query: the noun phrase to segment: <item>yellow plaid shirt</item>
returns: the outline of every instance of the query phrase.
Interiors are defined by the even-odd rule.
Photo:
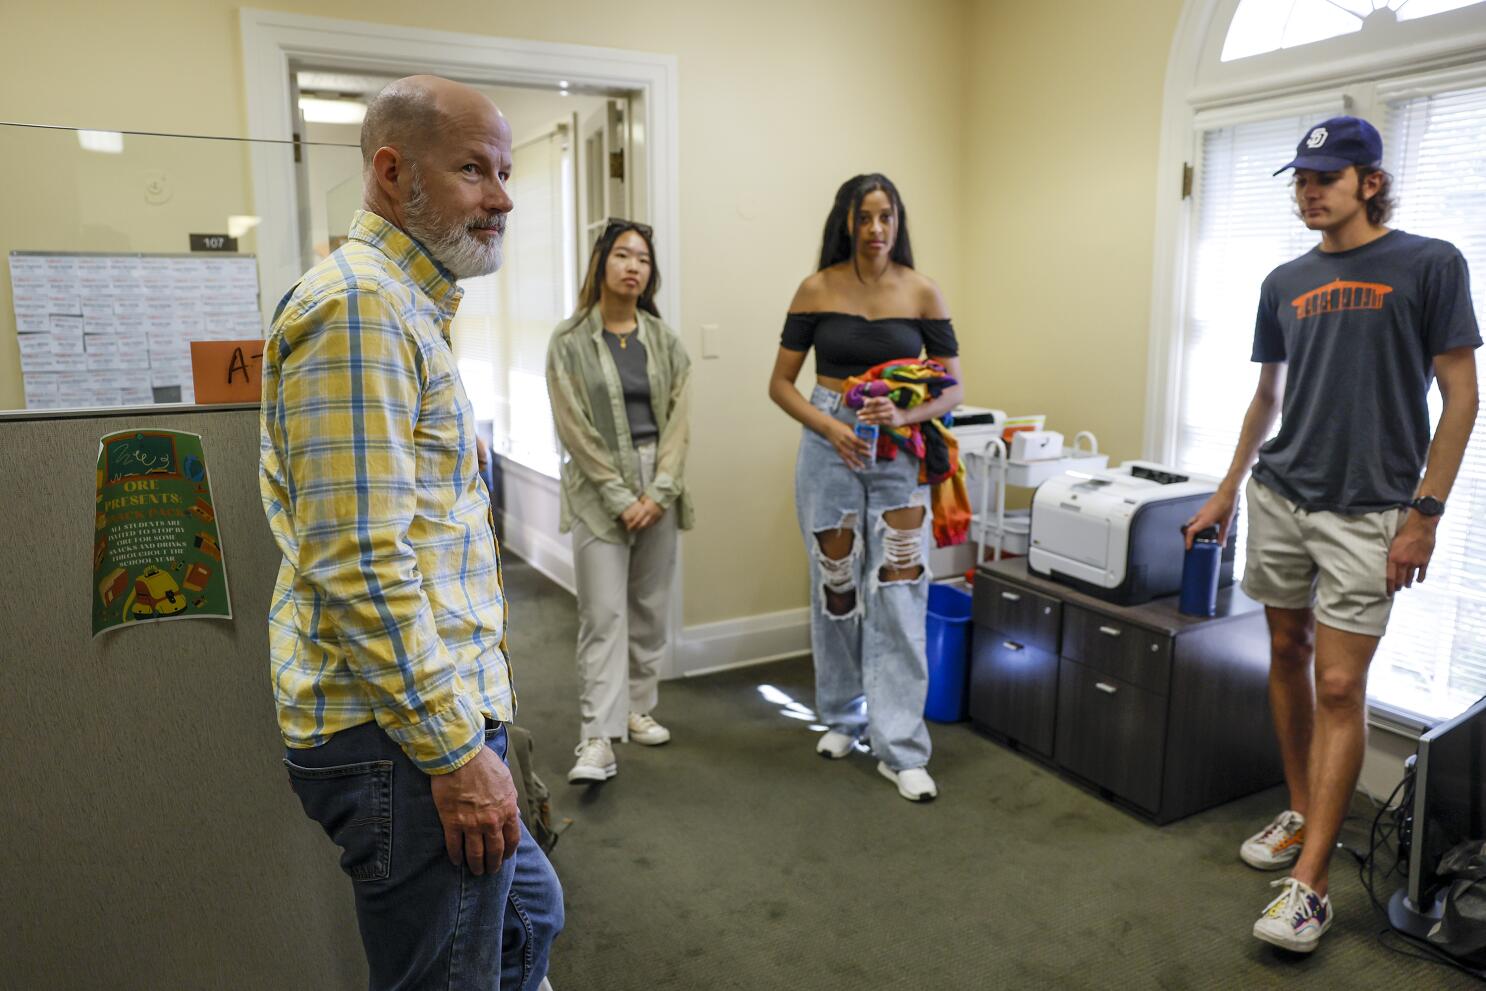
[[[455,770],[477,754],[483,744],[484,716],[509,722],[515,706],[505,637],[507,610],[487,490],[477,471],[473,413],[458,376],[447,334],[463,291],[421,246],[380,216],[357,212],[346,244],[308,272],[281,304],[264,349],[259,486],[269,525],[283,554],[269,615],[272,680],[281,732],[289,748],[317,747],[336,732],[375,720],[423,770],[434,775]]]

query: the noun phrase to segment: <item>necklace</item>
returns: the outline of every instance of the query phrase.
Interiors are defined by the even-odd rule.
[[[627,349],[629,340],[634,331],[621,334],[613,331],[605,331],[613,335],[617,340],[622,351]]]

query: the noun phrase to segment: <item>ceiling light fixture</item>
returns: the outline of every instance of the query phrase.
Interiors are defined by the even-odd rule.
[[[102,153],[119,154],[123,153],[123,134],[117,131],[79,130],[77,133],[80,146],[85,150]]]
[[[365,104],[357,100],[331,99],[301,96],[299,100],[299,106],[306,122],[332,124],[360,124],[363,120],[367,109]]]

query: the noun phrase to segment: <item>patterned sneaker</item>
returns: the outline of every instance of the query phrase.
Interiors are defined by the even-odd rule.
[[[614,777],[617,772],[617,764],[611,744],[607,738],[589,738],[581,742],[575,749],[576,763],[568,774],[568,782],[573,783],[587,782],[600,783]]]
[[[628,731],[630,740],[642,745],[653,746],[664,744],[672,738],[669,730],[654,720],[650,715],[631,712],[628,716]]]
[[[1260,940],[1293,952],[1308,953],[1314,951],[1321,937],[1332,926],[1333,914],[1328,897],[1318,895],[1307,885],[1291,876],[1271,882],[1271,886],[1283,886],[1283,892],[1271,902],[1253,928],[1253,935]]]
[[[1304,840],[1304,817],[1298,812],[1287,810],[1279,815],[1265,828],[1245,841],[1240,847],[1240,857],[1249,866],[1262,870],[1277,870],[1293,864],[1298,857]]]

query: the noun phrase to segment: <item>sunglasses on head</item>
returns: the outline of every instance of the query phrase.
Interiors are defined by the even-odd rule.
[[[606,239],[612,236],[616,236],[628,230],[635,230],[648,240],[653,240],[653,229],[648,225],[621,218],[609,218],[603,235]]]

